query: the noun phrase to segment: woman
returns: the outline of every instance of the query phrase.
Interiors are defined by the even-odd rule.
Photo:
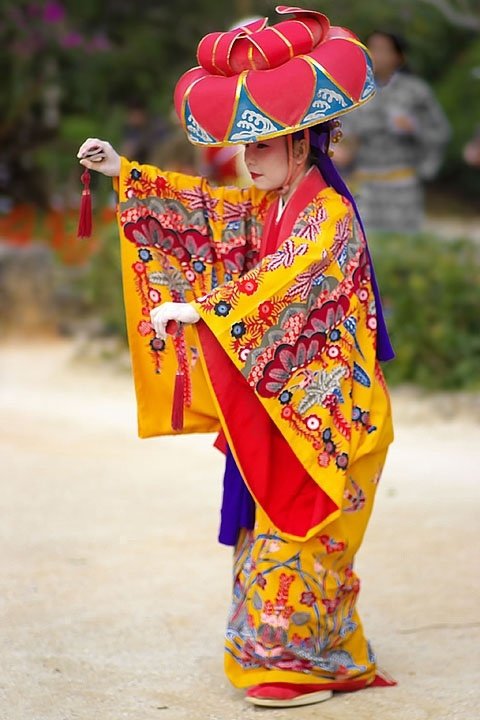
[[[166,172],[120,158],[108,143],[89,138],[78,151],[83,165],[114,177],[120,197],[119,216],[127,319],[142,436],[184,432],[220,431],[217,444],[227,455],[220,540],[235,546],[233,599],[226,637],[225,670],[233,685],[247,689],[246,699],[254,704],[276,706],[304,705],[328,699],[334,691],[349,691],[387,682],[380,677],[356,611],[359,583],[352,562],[364,534],[392,432],[389,398],[378,360],[392,358],[365,238],[351,198],[328,157],[330,135],[337,130],[333,118],[366,101],[374,91],[367,53],[350,31],[331,27],[326,16],[298,9],[294,21],[281,21],[272,33],[264,21],[202,39],[197,53],[201,66],[186,73],[177,84],[175,105],[190,138],[196,144],[245,144],[245,160],[254,184],[247,189],[210,187],[204,179]],[[172,337],[167,339],[167,325],[176,322]],[[173,398],[172,426],[167,411]],[[295,82],[296,93],[287,92]]]
[[[422,226],[424,215],[423,182],[432,179],[437,173],[449,135],[449,125],[443,112],[427,84],[419,78],[406,71],[406,45],[402,38],[392,33],[377,31],[370,35],[367,44],[371,53],[378,91],[373,101],[348,117],[343,125],[345,138],[334,158],[340,167],[348,168],[352,185],[355,189],[361,215],[367,230],[399,232],[419,232]]]

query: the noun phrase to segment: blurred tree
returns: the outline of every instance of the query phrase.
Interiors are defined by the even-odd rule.
[[[107,40],[96,33],[86,37],[68,17],[62,4],[54,0],[10,3],[2,10],[0,28],[0,60],[3,71],[0,87],[0,102],[2,109],[0,124],[0,201],[5,211],[10,203],[33,201],[42,206],[47,206],[50,196],[49,177],[36,162],[35,153],[38,148],[50,143],[58,135],[64,91],[64,69],[74,55],[78,60],[81,56],[106,50],[108,46]]]
[[[206,33],[229,26],[241,17],[256,15],[274,17],[277,0],[236,0],[232,3],[220,3],[216,0],[175,0],[142,0],[141,6],[128,0],[31,0],[3,0],[0,12],[0,66],[3,70],[0,88],[0,195],[17,200],[29,198],[39,203],[70,204],[68,177],[75,172],[74,152],[80,141],[87,135],[108,137],[114,143],[120,140],[124,108],[132,97],[141,99],[152,113],[169,116],[172,103],[172,92],[179,75],[194,63],[197,41]],[[411,47],[409,57],[413,70],[440,87],[453,116],[465,115],[464,107],[449,99],[458,89],[444,89],[446,84],[471,79],[470,59],[476,39],[472,32],[452,25],[438,9],[445,3],[426,0],[371,0],[367,3],[353,3],[349,0],[310,0],[305,6],[327,13],[334,24],[351,26],[363,39],[377,27],[394,28],[407,36]],[[465,121],[451,117],[460,134],[459,143],[465,142],[472,133]],[[468,0],[447,0],[452,8],[468,7]],[[74,186],[76,201],[78,180],[75,173]]]
[[[472,30],[480,30],[480,9],[477,2],[473,0],[419,0],[422,2],[432,6],[440,11],[450,23],[456,26]]]

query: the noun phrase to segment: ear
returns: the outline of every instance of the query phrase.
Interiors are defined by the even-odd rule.
[[[294,142],[293,151],[293,157],[295,162],[300,165],[306,162],[308,157],[309,151],[309,147],[307,142],[305,138],[303,138]]]

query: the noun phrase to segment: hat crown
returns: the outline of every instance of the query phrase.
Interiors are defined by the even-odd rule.
[[[279,6],[276,11],[281,15],[294,15],[269,28],[265,17],[225,32],[209,33],[199,44],[197,53],[199,65],[184,73],[177,83],[174,100],[177,113],[190,140],[195,144],[217,146],[251,143],[296,131],[341,116],[369,100],[375,92],[373,67],[368,51],[351,30],[331,26],[327,17],[318,12],[292,7]]]
[[[229,31],[210,33],[200,41],[197,51],[197,58],[200,65],[212,75],[218,75],[229,77],[246,70],[266,70],[281,66],[295,56],[310,52],[325,39],[330,27],[329,18],[318,12],[282,6],[276,9],[281,14],[289,13],[296,17],[292,20],[284,20],[272,26],[267,25],[268,19],[264,18],[241,26]]]

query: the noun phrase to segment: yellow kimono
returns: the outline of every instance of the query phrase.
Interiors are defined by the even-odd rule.
[[[236,546],[233,601],[228,625],[225,660],[227,676],[239,688],[266,682],[321,683],[338,690],[358,689],[375,681],[376,667],[355,608],[359,585],[352,563],[365,531],[388,446],[393,436],[388,392],[376,356],[376,311],[365,241],[349,201],[325,184],[315,167],[286,206],[291,215],[278,230],[278,244],[269,243],[276,197],[254,188],[211,188],[206,181],[122,160],[118,189],[125,304],[138,406],[139,432],[142,437],[172,433],[170,415],[175,375],[179,367],[186,378],[184,432],[222,431],[256,505],[255,528],[243,531]],[[202,320],[165,343],[156,338],[149,321],[150,309],[164,301],[194,302]]]

